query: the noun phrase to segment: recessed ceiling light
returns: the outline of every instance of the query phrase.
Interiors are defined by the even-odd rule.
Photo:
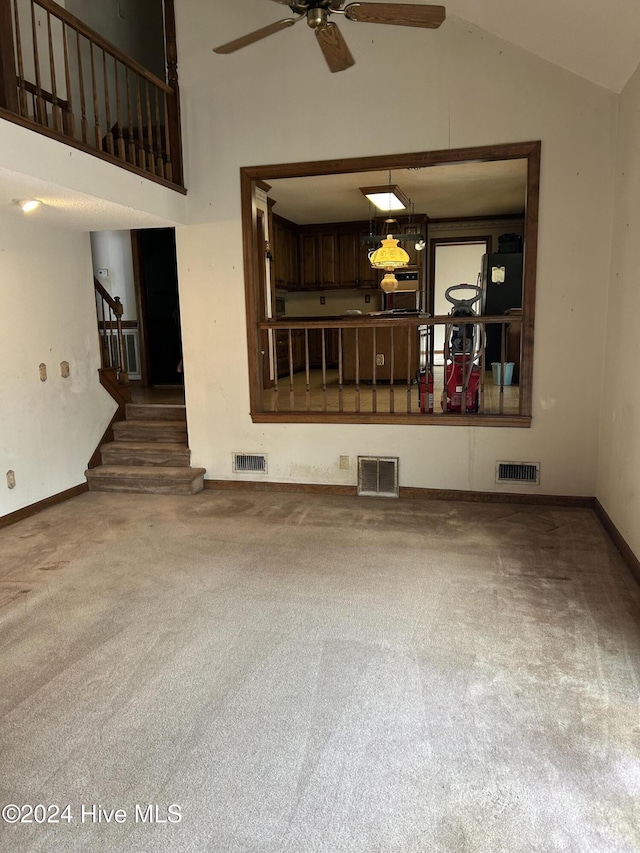
[[[361,192],[379,209],[385,212],[408,209],[410,205],[410,201],[396,185],[389,185],[385,186],[369,187],[360,188]]]
[[[25,212],[30,212],[36,209],[40,206],[41,202],[35,199],[26,199],[17,201],[18,206]]]

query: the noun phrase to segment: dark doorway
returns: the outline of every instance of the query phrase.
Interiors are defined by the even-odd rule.
[[[174,228],[164,228],[132,231],[134,266],[138,296],[141,333],[141,353],[143,365],[143,383],[152,386],[162,385],[169,386],[183,385],[182,358],[175,236]]]

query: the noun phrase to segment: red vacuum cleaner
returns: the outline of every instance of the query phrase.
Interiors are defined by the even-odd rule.
[[[442,407],[444,412],[479,412],[480,363],[483,344],[482,328],[477,324],[452,322],[446,326],[444,353],[445,362],[444,371],[444,385],[442,397]],[[478,316],[473,306],[477,302],[482,299],[483,292],[481,287],[464,283],[449,287],[445,292],[445,297],[453,306],[449,316],[453,318],[466,318]],[[469,298],[457,298],[451,294],[459,290],[473,291],[474,295]]]

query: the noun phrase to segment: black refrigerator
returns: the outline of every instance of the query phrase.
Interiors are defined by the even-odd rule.
[[[522,303],[523,253],[501,253],[485,254],[482,259],[481,282],[483,290],[482,313],[487,316],[503,315],[511,309],[521,309]],[[487,325],[486,330],[485,363],[486,369],[490,370],[492,362],[501,362],[501,327],[497,325]]]

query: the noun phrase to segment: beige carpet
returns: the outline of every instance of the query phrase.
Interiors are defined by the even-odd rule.
[[[0,532],[0,803],[71,806],[61,823],[0,823],[0,853],[506,853],[637,853],[640,847],[640,591],[606,539],[592,511],[265,493],[207,492],[187,498],[89,493]]]

